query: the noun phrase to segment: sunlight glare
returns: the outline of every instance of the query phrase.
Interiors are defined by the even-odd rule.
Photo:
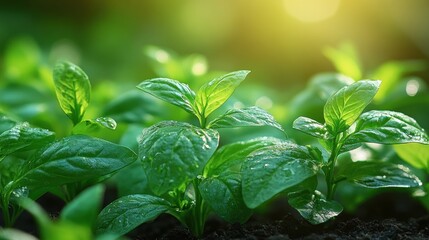
[[[339,8],[340,0],[284,0],[284,5],[286,10],[290,15],[299,20],[303,22],[318,22],[326,19],[334,15]]]

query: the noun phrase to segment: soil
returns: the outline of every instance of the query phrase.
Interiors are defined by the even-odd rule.
[[[342,213],[339,217],[329,222],[318,225],[311,225],[301,218],[297,212],[289,207],[284,199],[280,199],[268,205],[271,207],[262,212],[256,213],[244,224],[228,224],[218,218],[210,218],[206,225],[204,234],[201,239],[209,240],[242,239],[266,239],[270,240],[293,239],[377,239],[381,240],[386,239],[413,239],[429,239],[429,215],[427,210],[423,208],[421,204],[407,195],[400,193],[385,193],[366,202],[353,214]],[[178,221],[169,215],[162,215],[153,221],[143,224],[126,236],[130,239],[142,240],[151,239],[175,240],[182,239],[195,239],[187,229],[180,225]],[[55,218],[63,206],[62,202],[49,194],[38,200],[40,204]],[[19,218],[15,227],[36,236],[38,232],[34,219],[25,211]]]
[[[206,225],[205,233],[202,238],[206,240],[247,239],[266,239],[270,240],[303,239],[313,240],[324,239],[376,239],[380,240],[389,239],[408,239],[412,240],[429,239],[429,214],[418,202],[406,195],[399,193],[385,193],[370,200],[361,206],[353,215],[344,213],[330,222],[319,225],[311,225],[304,220],[292,209],[288,207],[284,200],[276,201],[266,212],[255,214],[246,224],[227,224],[220,220],[215,218],[210,219]],[[180,225],[175,219],[168,215],[162,215],[153,222],[144,224],[128,235],[132,239],[161,239],[165,240],[174,239],[195,239],[188,230]]]

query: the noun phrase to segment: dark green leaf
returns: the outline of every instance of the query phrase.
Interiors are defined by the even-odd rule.
[[[57,64],[54,69],[53,77],[54,79],[57,97],[58,100],[61,107],[67,116],[72,120],[75,125],[81,121],[83,117],[90,100],[90,96],[91,88],[90,83],[88,77],[83,70],[82,70],[77,66],[71,63],[66,62],[62,62]]]
[[[21,186],[36,187],[45,187],[56,186],[98,178],[115,172],[136,160],[136,156],[132,151],[125,147],[108,142],[103,140],[82,135],[72,135],[51,144],[43,150],[36,153],[17,177],[14,183]]]
[[[175,80],[164,78],[157,78],[144,81],[137,86],[137,88],[171,104],[178,106],[190,113],[196,114],[194,110],[195,93],[190,89],[188,85]]]
[[[238,86],[246,77],[250,71],[241,70],[241,71],[232,72],[215,79],[203,85],[199,90],[196,97],[196,106],[201,118],[209,116],[212,112],[218,108],[232,95],[234,91]]]
[[[98,214],[101,208],[103,197],[104,187],[101,185],[95,185],[80,194],[62,209],[60,217],[61,221],[66,221],[71,222],[78,225],[82,225],[87,227],[91,229],[94,225]]]
[[[139,147],[139,156],[146,171],[150,187],[153,192],[159,195],[176,188],[193,179],[202,173],[205,165],[216,149],[218,145],[219,135],[217,131],[209,129],[201,129],[189,124],[169,121],[160,123],[144,130],[140,138]]]
[[[335,134],[342,132],[348,129],[357,119],[365,108],[371,101],[375,95],[380,85],[381,81],[361,80],[341,89],[329,98],[324,107],[324,118],[329,130]]]
[[[141,224],[148,221],[152,220],[161,214],[171,210],[170,203],[163,199],[154,196],[139,194],[131,195],[120,198],[111,203],[102,210],[97,219],[96,230],[97,233],[106,233],[110,232],[120,235],[126,234]]]
[[[380,111],[374,110],[365,113],[360,116],[357,122],[355,131],[346,139],[346,144],[349,145],[365,142],[388,144],[410,143],[412,142],[429,144],[429,139],[423,128],[422,129],[414,119],[402,113],[390,111]]]
[[[312,156],[305,147],[300,146],[290,142],[283,142],[283,143],[256,151],[249,155],[242,166],[243,197],[246,204],[249,208],[254,208],[281,192],[297,184],[314,175],[318,172],[319,168]]]
[[[416,187],[422,184],[418,177],[414,175],[410,169],[402,165],[395,164],[387,162],[365,161],[359,161],[357,162],[352,162],[341,168],[337,175],[339,179],[340,178],[345,178],[355,183],[368,188],[398,187]]]
[[[276,122],[272,115],[260,108],[256,107],[248,107],[250,108],[236,109],[231,109],[222,115],[218,117],[208,124],[208,128],[230,128],[237,127],[260,126],[270,126],[279,129],[280,131],[284,131],[280,124]]]
[[[302,191],[298,192],[295,192],[288,195],[289,200],[288,201],[290,205],[294,208],[308,221],[313,224],[318,224],[323,223],[338,215],[342,212],[343,208],[338,202],[331,200],[326,200],[324,196],[320,192],[316,191],[312,193],[307,191]]]
[[[410,144],[405,144],[395,145],[394,148],[397,154],[405,161],[417,168],[426,169],[429,171],[429,145],[427,145],[416,143],[408,143]]]
[[[333,138],[332,134],[330,134],[325,125],[322,124],[310,118],[304,117],[298,117],[293,123],[293,128],[317,138],[325,139],[329,139]]]
[[[199,185],[200,193],[204,199],[210,206],[213,211],[218,215],[224,219],[229,222],[238,222],[243,223],[248,220],[252,212],[245,204],[243,200],[242,193],[241,181],[233,178],[225,179],[227,178],[218,177],[220,178],[214,178],[204,179]]]
[[[19,123],[12,128],[3,132],[0,136],[0,158],[15,152],[19,150],[28,150],[35,149],[41,147],[55,139],[54,133],[50,131],[45,129],[35,128],[31,128],[28,123]]]
[[[245,141],[237,142],[230,144],[224,146],[217,150],[206,165],[205,168],[204,175],[209,177],[214,176],[222,176],[225,178],[240,178],[241,165],[249,154],[257,150],[276,145],[281,144],[281,140],[274,138],[263,137]]]

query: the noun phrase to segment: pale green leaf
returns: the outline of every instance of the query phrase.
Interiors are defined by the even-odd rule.
[[[53,76],[56,92],[57,98],[62,109],[65,113],[72,121],[74,125],[78,124],[82,119],[84,115],[90,100],[91,86],[88,77],[82,69],[75,65],[71,63],[67,62],[61,62],[56,65],[54,69]]]
[[[203,85],[199,90],[196,97],[196,106],[200,116],[204,118],[208,117],[211,113],[225,103],[227,99],[231,96],[240,83],[246,78],[250,71],[241,70],[241,71],[232,72],[215,79]]]
[[[365,108],[371,101],[375,95],[380,85],[381,81],[361,80],[341,89],[329,98],[324,107],[324,118],[328,128],[332,133],[336,134],[347,130],[357,119]]]
[[[416,143],[407,143],[409,144],[405,144],[395,145],[394,148],[397,154],[405,161],[417,168],[429,170],[429,145]]]

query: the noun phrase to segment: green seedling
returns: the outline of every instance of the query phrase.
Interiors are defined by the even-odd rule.
[[[369,188],[377,188],[398,187],[402,188],[417,187],[423,183],[405,166],[375,159],[358,159],[361,161],[352,161],[346,158],[339,162],[338,158],[366,143],[391,144],[402,144],[411,142],[429,144],[428,136],[415,120],[410,117],[398,112],[374,110],[362,113],[366,107],[372,100],[380,86],[381,81],[362,80],[342,88],[330,97],[324,107],[324,124],[310,118],[300,117],[294,121],[293,127],[318,139],[322,148],[320,149],[314,146],[301,146],[291,143],[284,143],[277,146],[256,151],[248,156],[242,167],[243,181],[243,195],[245,203],[252,209],[282,192],[287,193],[290,205],[299,211],[301,215],[313,224],[318,224],[326,221],[338,215],[343,209],[341,204],[335,200],[335,191],[338,184],[347,181]],[[322,173],[325,181],[318,181],[317,173]],[[325,194],[320,188],[325,185]]]
[[[66,201],[72,200],[74,196],[87,187],[108,177],[120,169],[134,162],[137,158],[135,153],[128,148],[97,138],[81,134],[75,134],[55,141],[55,134],[48,130],[30,127],[28,123],[18,123],[2,115],[0,119],[0,139],[1,205],[5,226],[11,226],[22,211],[17,202],[19,198],[28,197],[34,200],[48,192],[52,192]],[[89,100],[89,84],[86,75],[75,65],[68,63],[61,63],[54,69],[54,77],[56,84],[59,101],[64,111],[72,120],[76,129],[88,133],[82,125],[91,127],[113,124],[109,119],[103,119],[92,121],[81,121]]]
[[[194,115],[199,121],[200,126],[195,126],[188,123],[169,121],[162,122],[143,130],[139,142],[139,158],[143,167],[141,173],[146,175],[149,192],[145,194],[135,194],[122,197],[108,205],[99,215],[97,226],[98,232],[112,232],[118,234],[125,234],[143,223],[151,220],[163,213],[171,214],[191,230],[195,236],[201,236],[204,230],[204,225],[209,214],[213,212],[229,222],[245,222],[252,212],[243,202],[241,192],[241,179],[240,170],[242,161],[246,155],[256,149],[264,147],[279,141],[274,139],[260,139],[230,144],[219,148],[219,134],[217,129],[222,128],[253,126],[269,126],[282,130],[281,126],[274,121],[273,117],[263,110],[255,107],[240,109],[231,109],[210,121],[208,117],[226,101],[233,94],[234,90],[246,77],[249,71],[237,71],[215,79],[203,85],[196,94],[186,85],[174,80],[162,78],[147,80],[138,85],[138,88],[159,98],[177,106]]]

